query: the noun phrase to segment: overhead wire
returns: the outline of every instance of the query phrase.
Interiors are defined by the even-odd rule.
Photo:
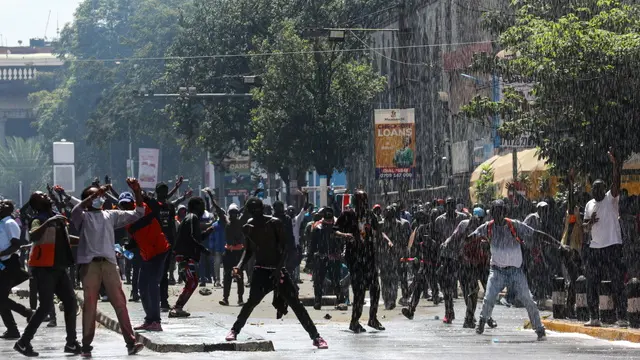
[[[104,58],[92,59],[87,59],[69,58],[63,59],[63,61],[84,63],[93,62],[124,62],[182,60],[213,59],[248,57],[285,56],[324,53],[341,53],[360,52],[395,49],[408,49],[451,46],[470,45],[494,42],[494,40],[486,40],[482,41],[461,42],[453,43],[423,44],[403,46],[388,46],[374,47],[368,46],[364,48],[346,49],[318,50],[280,52],[250,53],[226,54],[199,55],[189,56],[171,56],[149,57]],[[30,61],[41,60],[51,60],[49,59],[43,59],[31,58]]]

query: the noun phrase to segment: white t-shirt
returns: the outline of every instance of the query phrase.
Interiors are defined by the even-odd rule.
[[[11,246],[11,239],[15,238],[18,239],[20,238],[20,228],[16,221],[12,217],[8,216],[0,220],[0,251],[4,251]],[[0,258],[1,261],[7,260],[12,256],[10,255],[8,255]]]
[[[585,207],[585,220],[590,220],[594,212],[599,221],[591,227],[591,239],[590,248],[604,248],[613,245],[622,244],[621,228],[619,221],[619,197],[613,197],[610,191],[606,193],[605,197],[602,201],[598,202],[594,199],[590,200]]]

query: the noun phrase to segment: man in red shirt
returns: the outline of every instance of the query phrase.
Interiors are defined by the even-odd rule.
[[[134,330],[162,331],[161,322],[160,297],[160,283],[162,278],[165,262],[169,252],[170,247],[166,237],[162,230],[161,226],[150,207],[144,202],[145,215],[141,219],[126,227],[127,231],[138,247],[140,251],[140,255],[142,259],[138,283],[141,300],[146,315],[144,324],[134,328]],[[135,205],[133,195],[127,192],[123,192],[119,197],[119,206],[126,210],[133,209]]]

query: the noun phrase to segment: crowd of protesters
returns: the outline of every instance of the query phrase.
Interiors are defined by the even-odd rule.
[[[135,331],[162,331],[162,311],[172,318],[188,318],[187,303],[199,286],[203,295],[211,294],[207,284],[224,289],[220,305],[229,306],[232,284],[237,283],[237,304],[243,307],[225,340],[234,342],[254,308],[272,290],[279,318],[287,313],[290,306],[317,348],[328,348],[298,297],[301,272],[311,272],[315,297],[314,310],[322,309],[324,295],[336,295],[336,310],[353,309],[349,329],[356,334],[367,331],[360,323],[367,292],[371,293],[367,326],[382,332],[385,328],[378,319],[378,302],[381,296],[385,309],[392,310],[399,304],[405,317],[413,319],[421,299],[444,305],[443,323],[451,325],[455,321],[454,301],[461,291],[466,310],[462,327],[475,328],[478,335],[498,325],[491,313],[501,291],[508,291],[500,303],[525,307],[539,341],[546,339],[538,308],[551,296],[551,283],[556,276],[566,278],[570,289],[580,274],[587,278],[590,319],[586,326],[601,326],[598,309],[599,284],[603,280],[611,281],[618,326],[627,327],[624,282],[639,275],[638,202],[620,187],[620,164],[612,153],[613,180],[609,190],[601,179],[592,183],[591,194],[574,192],[573,173],[566,179],[569,197],[558,205],[552,197],[532,202],[519,195],[472,206],[452,197],[419,203],[409,209],[398,203],[370,206],[366,191],[355,191],[352,205],[343,210],[329,206],[317,210],[307,199],[298,210],[279,201],[267,206],[255,194],[242,206],[233,203],[223,210],[208,187],[200,198],[189,191],[171,201],[183,182],[181,177],[171,191],[165,183],[158,184],[153,193],[144,193],[136,179],[126,179],[131,191],[117,193],[107,177],[103,186],[96,180],[75,199],[58,186],[34,194],[18,212],[11,201],[0,201],[0,314],[7,330],[0,338],[17,340],[13,349],[27,356],[39,355],[30,344],[42,322],[56,327],[55,295],[61,300],[67,332],[65,352],[91,357],[98,300],[109,301],[115,309],[129,355],[137,353],[144,347],[135,340]],[[129,316],[122,281],[132,284],[129,302],[140,302],[146,315],[143,323],[133,328]],[[10,288],[30,278],[30,309],[9,299]],[[83,288],[82,341],[77,340],[76,327],[77,306],[73,290]],[[168,287],[179,282],[184,288],[173,306],[169,302]],[[11,312],[18,313],[29,320],[21,335]],[[478,319],[475,314],[481,285],[484,290],[484,301]],[[570,317],[576,317],[572,301],[567,303]],[[245,287],[251,288],[245,303]]]

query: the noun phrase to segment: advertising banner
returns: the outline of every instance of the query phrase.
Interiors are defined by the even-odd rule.
[[[158,181],[159,152],[159,149],[145,148],[139,148],[139,170],[138,179],[141,187],[148,189],[154,189]]]
[[[249,196],[253,188],[251,165],[251,161],[248,152],[243,152],[242,154],[225,159],[224,164],[225,169],[224,182],[225,195],[230,197],[237,196]]]
[[[375,153],[376,179],[388,179],[411,178],[415,175],[415,159],[416,155],[415,136],[415,109],[376,109],[374,117],[374,133]]]

